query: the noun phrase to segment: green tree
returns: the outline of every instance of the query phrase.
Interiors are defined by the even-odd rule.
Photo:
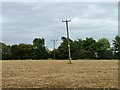
[[[86,38],[86,40],[79,39],[76,41],[74,42],[76,43],[78,47],[77,51],[79,54],[79,56],[77,57],[82,58],[92,58],[90,59],[95,58],[96,58],[95,51],[96,53],[96,41],[92,38]]]
[[[12,45],[11,50],[12,55],[12,59],[31,59],[32,53],[32,45],[28,44],[20,44],[18,45]]]
[[[114,47],[110,47],[106,52],[106,59],[114,59],[115,58],[115,54],[114,56],[115,52]]]
[[[0,41],[0,60],[2,60],[2,43]]]
[[[120,59],[120,37],[118,35],[117,37],[116,35],[115,40],[113,40],[113,44],[115,49],[115,57],[118,59]]]
[[[30,59],[32,54],[31,55],[32,51],[32,45],[28,44],[20,44],[18,45],[19,51],[20,59]]]
[[[62,41],[63,41],[58,48],[57,50],[56,48],[56,58],[63,59],[68,59],[69,57],[68,53],[69,55],[68,50],[68,42],[66,37],[61,37]],[[77,59],[78,58],[77,47],[76,43],[74,42],[70,39],[69,38],[70,43],[71,55],[72,60],[73,59]]]
[[[20,59],[19,50],[18,45],[14,44],[16,45],[12,45],[11,47],[12,59]]]
[[[2,47],[1,52],[2,50],[2,59],[5,60],[11,59],[11,49],[10,45],[7,45],[3,43],[0,43],[0,44]]]
[[[98,40],[96,45],[97,49],[97,50],[96,54],[98,59],[105,59],[107,56],[107,52],[110,47],[110,45],[109,40],[105,38],[102,38]]]
[[[41,38],[35,38],[33,41],[33,56],[32,54],[33,57],[31,58],[36,59],[44,59],[48,58],[48,50],[45,46],[45,42],[44,38],[40,39]]]
[[[58,48],[58,50],[56,50],[56,58],[63,59],[68,59],[69,55],[68,57],[68,45],[67,38],[63,37],[61,37],[62,41],[63,41]],[[70,39],[70,45],[71,43],[72,39],[71,41]],[[57,55],[58,55],[58,56],[57,57]]]

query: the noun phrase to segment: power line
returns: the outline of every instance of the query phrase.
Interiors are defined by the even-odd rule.
[[[66,21],[62,20],[62,22],[66,22],[67,35],[68,45],[69,58],[69,63],[72,64],[71,59],[72,61],[71,57],[70,48],[69,36],[68,27],[68,22],[72,21],[70,20],[64,20]]]

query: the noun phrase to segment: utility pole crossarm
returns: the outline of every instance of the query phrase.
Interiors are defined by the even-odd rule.
[[[64,20],[66,21],[62,20],[62,22],[70,22],[71,20],[72,19],[68,20]]]

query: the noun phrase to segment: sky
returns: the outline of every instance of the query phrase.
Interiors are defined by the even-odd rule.
[[[96,41],[102,38],[107,38],[110,42],[112,45],[112,41],[117,34],[118,36],[118,3],[116,2],[3,2],[2,5],[2,42],[8,44],[6,45],[20,44],[18,43],[32,44],[32,41],[36,38],[42,38],[42,36],[45,40],[45,46],[46,46],[50,49],[54,48],[53,47],[53,42],[50,40],[59,40],[57,41],[56,42],[56,48],[59,46],[62,41],[61,38],[63,36],[67,36],[66,28],[65,23],[61,20],[71,19],[71,22],[68,23],[69,29],[69,33],[70,39],[75,40],[79,38],[83,39],[83,40],[87,37],[91,37],[95,39]]]

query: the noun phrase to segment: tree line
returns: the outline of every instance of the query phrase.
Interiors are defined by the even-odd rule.
[[[70,42],[71,54],[72,59],[120,59],[120,37],[118,36],[117,35],[113,41],[113,45],[111,48],[109,40],[105,38],[102,38],[97,41],[94,39],[90,37],[89,39],[88,37],[84,40],[80,39],[76,40],[72,41],[74,40],[69,39]],[[3,60],[26,59],[45,59],[54,58],[53,53],[54,55],[54,50],[50,51],[45,45],[45,39],[43,38],[35,38],[32,45],[30,44],[24,44],[14,45],[7,45],[4,43],[0,43],[0,53],[2,54],[2,58]],[[61,37],[62,41],[62,43],[57,47],[59,48],[55,49],[56,59],[68,59],[68,47],[67,38],[65,37]]]

